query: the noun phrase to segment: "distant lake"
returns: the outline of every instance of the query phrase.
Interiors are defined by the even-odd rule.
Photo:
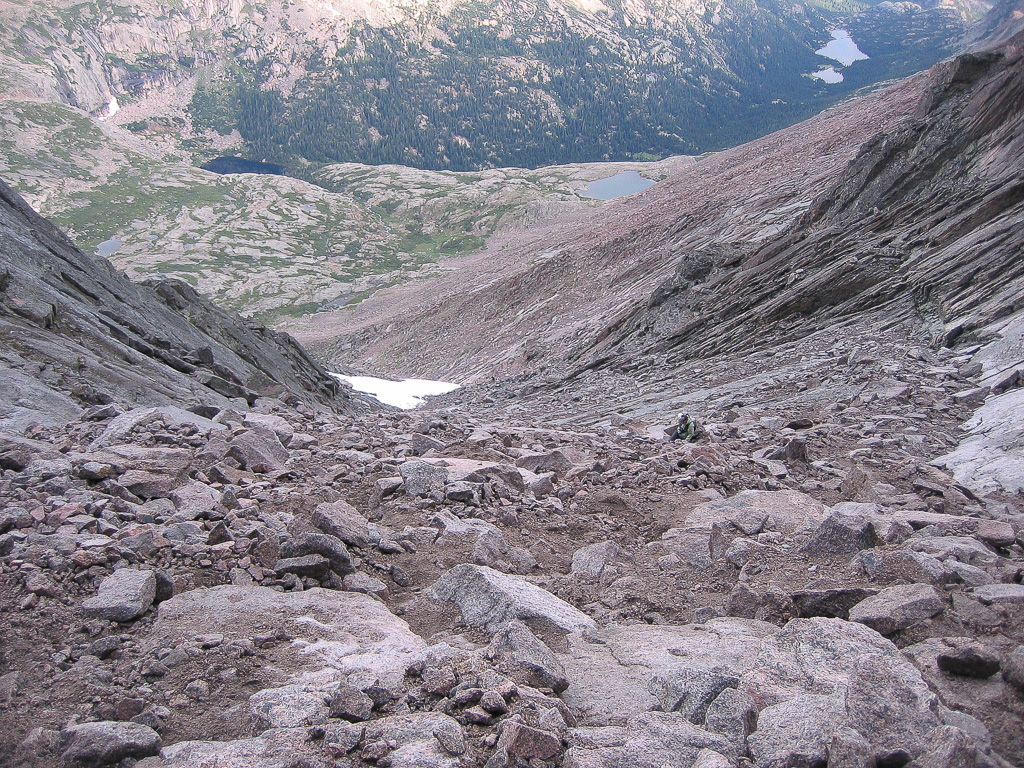
[[[263,174],[284,175],[285,167],[281,165],[256,161],[234,157],[219,157],[201,166],[201,168],[218,174]]]
[[[113,238],[97,244],[97,255],[104,258],[108,258],[122,246],[122,241]]]
[[[847,30],[839,29],[831,31],[832,40],[824,46],[816,51],[817,55],[833,60],[844,66],[851,66],[854,62],[865,60],[869,58],[865,53],[861,51]],[[832,65],[811,73],[811,77],[818,79],[830,84],[843,82],[844,78],[843,74]]]
[[[836,83],[843,82],[844,78],[843,74],[831,66],[810,74],[813,77],[819,79],[827,83]]]
[[[831,32],[833,39],[822,48],[816,51],[817,55],[837,61],[847,67],[857,61],[866,60],[870,57],[861,51],[847,30],[838,29]]]
[[[640,192],[654,185],[655,182],[645,178],[636,171],[625,171],[610,177],[590,182],[583,193],[584,197],[607,200],[630,195]]]

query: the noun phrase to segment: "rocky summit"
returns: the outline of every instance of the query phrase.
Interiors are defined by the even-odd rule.
[[[459,298],[438,306],[428,284],[397,290],[349,316],[355,330],[340,339],[324,318],[319,353],[354,364],[393,360],[395,372],[454,376],[468,385],[412,412],[373,406],[337,385],[291,338],[221,312],[177,282],[134,285],[100,259],[87,257],[4,187],[0,212],[0,321],[4,388],[0,449],[0,765],[75,768],[885,768],[1011,768],[1024,763],[1024,409],[1020,246],[1024,40],[999,30],[998,42],[758,142],[690,163],[639,199],[505,241],[509,261],[455,281]],[[668,440],[680,409],[699,418],[695,441]]]

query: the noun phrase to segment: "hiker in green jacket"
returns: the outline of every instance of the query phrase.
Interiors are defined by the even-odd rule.
[[[688,414],[684,413],[679,415],[679,419],[677,427],[675,431],[670,438],[670,441],[674,441],[677,439],[682,439],[687,442],[694,441],[696,437],[696,433],[697,425],[695,420],[690,418]]]

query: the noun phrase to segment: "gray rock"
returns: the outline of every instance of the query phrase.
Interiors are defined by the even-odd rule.
[[[704,749],[724,755],[731,754],[731,746],[725,738],[718,734],[709,733],[674,713],[649,712],[632,717],[626,725],[623,743],[612,746],[573,746],[566,752],[563,764],[565,768],[660,768],[667,766],[690,768]],[[587,731],[599,729],[580,729]]]
[[[339,685],[331,696],[329,707],[331,717],[337,717],[354,722],[361,722],[371,718],[373,706],[373,700],[363,692],[354,686],[343,683]]]
[[[325,558],[316,554],[284,558],[277,561],[274,566],[274,571],[279,575],[290,573],[301,578],[311,578],[322,581],[328,578],[331,570],[330,562]]]
[[[869,742],[859,733],[855,729],[843,727],[836,730],[832,735],[827,748],[828,764],[834,768],[875,768],[876,761]]]
[[[501,573],[485,566],[464,564],[447,571],[428,591],[428,595],[435,600],[453,603],[459,607],[464,621],[472,626],[481,626],[495,632],[505,622],[515,619],[521,620],[533,629],[542,633],[554,632],[558,634],[595,629],[596,625],[593,620],[570,605],[545,590],[517,577]]]
[[[1001,663],[998,655],[978,643],[972,643],[959,646],[947,652],[939,654],[936,658],[936,662],[939,669],[952,675],[982,679],[990,677],[1000,671]]]
[[[404,679],[407,665],[426,645],[408,626],[378,601],[364,594],[315,588],[297,592],[281,592],[258,586],[244,587],[225,585],[206,589],[196,589],[181,593],[159,605],[153,635],[180,644],[199,635],[222,634],[225,642],[251,640],[256,637],[288,637],[296,641],[270,644],[261,649],[266,665],[284,669],[301,669],[316,665],[334,670],[361,689],[379,680],[386,684],[398,684]]]
[[[824,505],[807,495],[796,491],[759,491],[745,490],[727,499],[709,502],[696,507],[687,517],[685,528],[710,530],[716,522],[732,523],[747,520],[753,513],[763,520],[763,529],[789,534],[817,527],[825,517]],[[747,530],[752,530],[746,523]]]
[[[571,572],[593,578],[599,577],[606,567],[617,560],[623,558],[624,552],[617,544],[611,541],[605,541],[585,546],[579,549],[573,554]]]
[[[343,542],[335,536],[322,533],[303,533],[296,537],[287,539],[282,543],[280,551],[282,558],[299,558],[310,555],[318,555],[324,558],[329,562],[331,570],[340,575],[351,573],[355,570],[349,553]]]
[[[948,725],[941,725],[928,734],[926,750],[906,766],[909,768],[987,768],[994,764],[981,754],[968,734],[958,728]]]
[[[697,669],[682,668],[657,674],[653,677],[648,686],[649,692],[658,698],[663,711],[679,713],[695,724],[703,724],[709,707],[726,688],[737,688],[739,681],[738,677],[720,672]]]
[[[68,768],[97,768],[114,765],[127,758],[139,759],[158,754],[162,743],[159,734],[147,726],[129,722],[102,721],[70,726],[61,731],[60,747],[62,764]]]
[[[386,745],[386,757],[392,768],[454,768],[459,765],[459,757],[446,750],[435,735],[438,731],[447,732],[454,741],[456,731],[461,732],[461,727],[453,718],[438,712],[420,712],[401,715],[392,715],[370,721],[366,725],[364,740],[366,744],[381,743]]]
[[[922,583],[941,584],[951,583],[957,580],[954,572],[935,557],[924,553],[906,549],[884,552],[874,549],[862,551],[851,560],[851,569],[864,575],[870,580],[884,583],[899,580]]]
[[[166,747],[161,752],[161,759],[151,758],[140,763],[138,768],[194,768],[198,766],[216,766],[220,768],[281,768],[298,764],[317,765],[322,758],[319,747],[309,744],[307,728],[287,729],[270,729],[258,737],[227,741],[182,741]]]
[[[1015,649],[1006,656],[1002,666],[1002,678],[1009,684],[1018,690],[1024,692],[1024,645],[1018,645]]]
[[[473,505],[478,504],[480,500],[482,491],[482,485],[477,483],[473,483],[466,481],[457,481],[455,482],[446,484],[444,489],[445,497],[449,501]]]
[[[399,469],[406,493],[413,496],[428,496],[438,494],[443,494],[444,488],[449,478],[449,474],[445,468],[433,465],[425,461],[413,460],[404,462]]]
[[[973,595],[986,604],[993,604],[1010,606],[1019,608],[1024,602],[1024,584],[1008,583],[999,583],[978,587],[973,590]]]
[[[554,472],[559,474],[564,473],[571,469],[576,464],[582,460],[571,451],[564,449],[557,449],[547,453],[529,453],[516,459],[516,466],[534,473]]]
[[[242,464],[243,468],[249,471],[260,473],[274,472],[283,469],[289,455],[287,450],[272,431],[260,429],[251,429],[233,437],[231,441],[228,456]]]
[[[692,765],[692,768],[734,768],[735,763],[727,757],[719,752],[707,748],[701,749]]]
[[[431,451],[439,452],[444,450],[445,446],[444,442],[428,435],[421,433],[415,433],[412,438],[411,443],[411,451],[414,455],[421,456]]]
[[[193,425],[202,434],[226,430],[224,425],[177,407],[164,405],[150,408],[136,408],[119,415],[110,422],[99,437],[90,446],[91,450],[96,450],[120,443],[135,429],[158,420],[170,426]]]
[[[847,555],[873,547],[877,544],[875,533],[870,521],[864,516],[840,509],[831,513],[817,528],[804,548],[805,553],[816,555]]]
[[[871,744],[873,754],[887,754],[899,749],[913,750],[922,746],[928,733],[939,724],[937,716],[938,702],[916,668],[892,643],[864,625],[837,619],[793,619],[776,635],[765,639],[753,667],[741,676],[740,689],[768,708],[801,698],[807,714],[799,715],[800,705],[778,710],[768,723],[787,730],[784,713],[801,718],[817,731],[807,734],[809,741],[800,748],[809,750],[826,747],[833,733],[842,728],[853,728]],[[786,745],[767,732],[763,709],[757,722],[762,755],[774,754],[776,748],[785,749]]]
[[[962,563],[983,566],[995,564],[998,560],[998,556],[983,544],[972,537],[958,536],[939,536],[933,537],[914,538],[907,542],[907,548],[925,553],[944,561],[950,558],[954,558]]]
[[[288,446],[294,434],[294,430],[287,420],[278,415],[249,412],[244,415],[243,424],[247,427],[259,429],[263,431],[270,431],[275,434],[282,445]]]
[[[853,606],[874,595],[878,594],[878,590],[863,588],[839,588],[835,589],[802,591],[795,593],[791,596],[799,618],[806,618],[819,617],[848,619],[850,610]]]
[[[892,634],[914,625],[939,613],[945,608],[945,604],[938,592],[932,586],[925,584],[910,584],[912,585],[890,587],[856,604],[850,611],[850,621],[862,623],[883,634]]]
[[[741,675],[753,667],[765,639],[780,631],[779,627],[763,622],[733,618],[713,618],[705,623],[681,626],[639,624],[568,635],[566,652],[557,654],[571,683],[562,696],[563,700],[580,714],[582,720],[592,725],[622,725],[630,718],[660,705],[659,698],[650,692],[649,685],[656,676],[668,676],[682,669]]]
[[[495,633],[487,650],[487,655],[495,660],[498,670],[516,682],[538,688],[551,688],[557,693],[562,693],[569,685],[563,666],[551,650],[524,625],[516,620],[499,628]]]
[[[831,696],[811,694],[803,694],[767,707],[758,714],[757,730],[749,736],[748,741],[750,752],[758,768],[768,768],[772,766],[823,765],[827,762],[829,744],[843,713],[839,702]]]
[[[746,755],[748,751],[747,737],[755,730],[757,719],[757,705],[748,693],[730,687],[725,689],[712,701],[705,714],[704,727],[708,730],[720,734],[726,738],[732,746],[734,755]]]
[[[522,723],[509,720],[504,722],[501,727],[498,743],[498,749],[503,751],[510,756],[524,760],[538,759],[543,760],[549,760],[557,756],[562,750],[562,743],[560,738],[552,732],[532,727]]]
[[[91,617],[120,622],[126,622],[141,616],[152,605],[156,595],[157,580],[153,571],[142,570],[121,569],[102,581],[97,596],[87,599],[82,605],[84,612]]]
[[[249,699],[249,708],[255,726],[260,732],[272,728],[298,728],[324,724],[328,719],[327,695],[321,692],[307,691],[303,685],[290,685],[278,688],[266,689],[253,694]]]

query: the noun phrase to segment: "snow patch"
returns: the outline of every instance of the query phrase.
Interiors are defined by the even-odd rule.
[[[397,381],[367,376],[350,376],[331,373],[334,377],[349,384],[357,391],[369,394],[382,403],[404,409],[413,409],[423,404],[426,396],[443,394],[458,389],[459,385],[447,382],[417,379],[406,379]]]
[[[111,96],[104,114],[97,119],[103,121],[111,118],[121,110],[115,96]]]

